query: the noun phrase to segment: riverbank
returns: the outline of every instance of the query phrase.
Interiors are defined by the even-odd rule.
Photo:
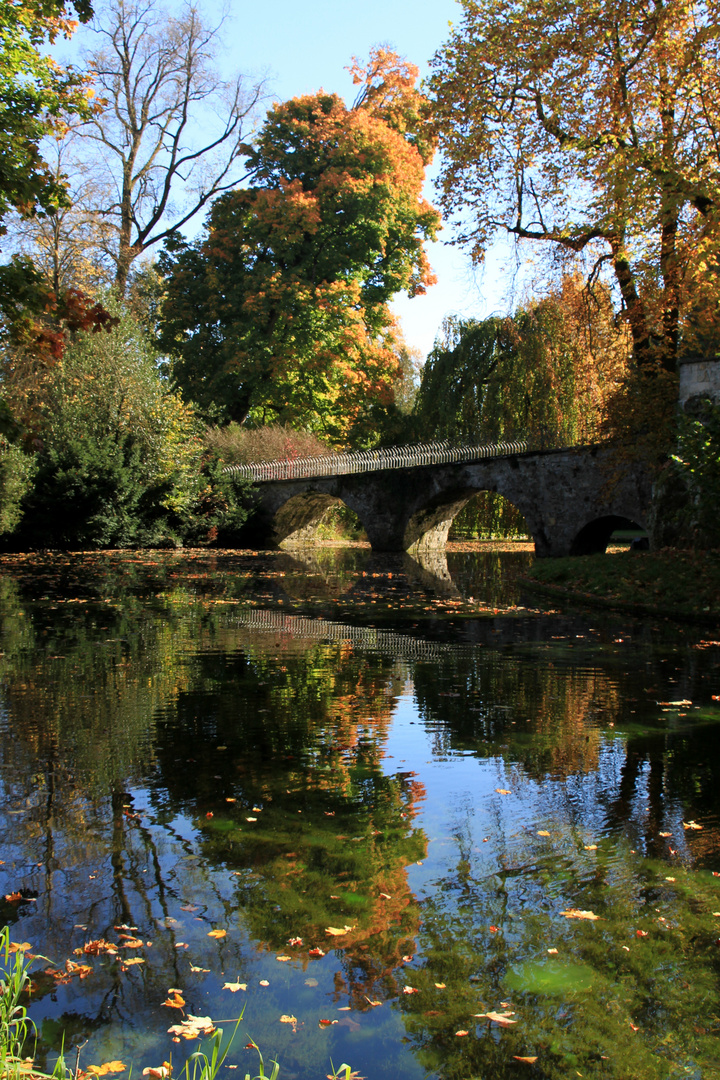
[[[651,553],[626,550],[600,555],[537,560],[523,579],[531,587],[552,595],[635,613],[698,620],[706,623],[720,620],[720,551],[686,551],[667,549]]]

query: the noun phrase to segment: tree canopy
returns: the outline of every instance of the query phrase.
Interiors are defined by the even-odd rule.
[[[87,115],[89,109],[89,79],[72,68],[64,69],[40,50],[61,35],[69,38],[78,24],[69,17],[70,5],[61,0],[6,0],[0,7],[0,230],[3,216],[13,208],[27,215],[39,209],[48,212],[67,201],[64,183],[48,167],[41,153],[41,142],[47,134],[61,132],[68,116]],[[81,19],[86,22],[93,12],[88,0],[78,0],[73,6]]]
[[[720,240],[720,11],[717,0],[668,0],[656,3],[632,0],[461,0],[465,16],[436,58],[430,84],[444,165],[442,175],[443,207],[460,218],[460,238],[470,242],[478,260],[497,233],[551,246],[563,256],[590,255],[591,277],[610,267],[632,335],[635,359],[640,367],[674,370],[688,311],[695,322],[718,318],[718,274],[713,272]]]
[[[177,237],[160,263],[168,278],[164,312],[164,345],[175,354],[174,375],[184,392],[203,407],[221,406],[227,419],[294,423],[339,443],[370,418],[372,409],[391,402],[393,384],[401,375],[399,334],[387,301],[400,290],[420,294],[434,280],[422,245],[438,228],[439,216],[421,195],[425,165],[431,152],[414,85],[418,70],[385,50],[374,53],[366,69],[356,63],[352,71],[363,88],[351,109],[337,95],[322,93],[297,98],[272,108],[248,159],[252,185],[223,195],[213,204],[204,237],[190,245]]]

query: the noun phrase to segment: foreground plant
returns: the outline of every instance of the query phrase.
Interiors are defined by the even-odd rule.
[[[67,1072],[63,1056],[59,1057],[52,1074],[47,1074],[35,1068],[33,1056],[22,1056],[30,1036],[36,1041],[37,1033],[33,1021],[28,1017],[26,1008],[20,1003],[22,995],[28,990],[31,961],[25,954],[28,946],[25,942],[20,945],[11,942],[8,926],[0,929],[0,955],[2,966],[0,974],[0,1080],[15,1080],[52,1077],[56,1080],[64,1080]]]

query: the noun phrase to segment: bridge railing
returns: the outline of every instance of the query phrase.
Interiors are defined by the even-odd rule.
[[[447,442],[435,442],[363,451],[356,451],[301,458],[227,466],[223,471],[258,482],[278,480],[307,479],[427,465],[467,462],[525,452],[529,447],[526,441],[512,441],[478,445],[452,445]]]

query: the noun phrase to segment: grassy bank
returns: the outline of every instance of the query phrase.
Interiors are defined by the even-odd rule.
[[[698,619],[704,622],[720,619],[720,551],[701,552],[664,549],[654,553],[625,551],[600,555],[537,560],[524,580],[538,589],[552,594],[619,609],[674,617]]]

